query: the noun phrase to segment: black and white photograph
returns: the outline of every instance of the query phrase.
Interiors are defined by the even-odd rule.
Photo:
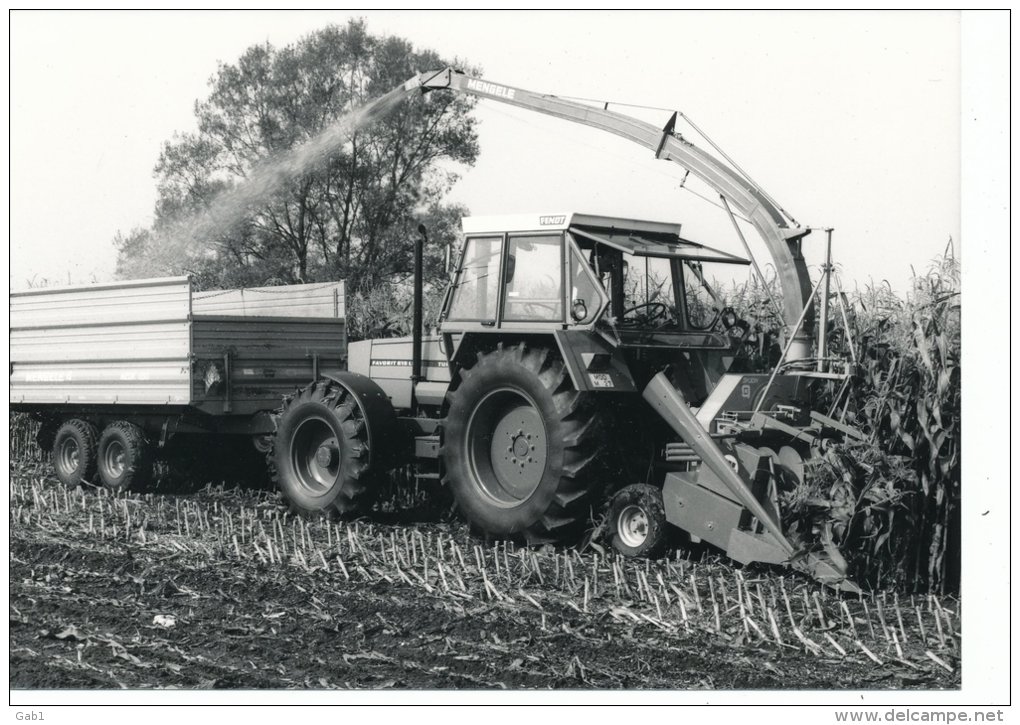
[[[1004,721],[1009,699],[1011,497],[1001,462],[1011,416],[1002,422],[1008,330],[1008,11],[9,10],[9,715],[42,722],[134,721],[153,705],[202,707],[280,705],[506,704],[679,705],[772,706],[760,716],[787,722]],[[344,715],[330,709],[294,714],[316,721]]]

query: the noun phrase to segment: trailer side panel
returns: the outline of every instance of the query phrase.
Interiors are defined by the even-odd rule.
[[[224,317],[195,315],[193,319],[192,401],[194,407],[214,415],[240,415],[279,408],[284,395],[289,394],[315,380],[320,372],[343,370],[347,355],[345,320],[335,318]]]
[[[11,404],[62,403],[133,405],[142,404],[185,405],[190,402],[189,320],[191,288],[187,278],[170,278],[103,285],[32,290],[10,294],[10,341],[11,363],[9,392]]]

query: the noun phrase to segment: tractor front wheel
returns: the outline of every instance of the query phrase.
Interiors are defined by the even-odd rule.
[[[476,365],[461,372],[461,384],[449,394],[449,406],[443,430],[442,456],[447,482],[463,515],[479,532],[492,537],[518,537],[535,544],[560,540],[577,533],[590,514],[592,492],[599,487],[600,456],[606,448],[606,426],[591,394],[575,392],[561,360],[546,348],[529,348],[523,344],[511,349],[501,348],[481,355]]]
[[[629,557],[658,558],[665,552],[668,544],[669,525],[666,521],[661,490],[653,486],[645,484],[634,484],[621,489],[611,500],[608,519],[610,539],[614,549],[625,556]]]

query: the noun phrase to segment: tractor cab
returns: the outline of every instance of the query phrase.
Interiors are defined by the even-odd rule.
[[[706,265],[749,265],[748,260],[680,237],[680,225],[579,214],[565,214],[468,217],[463,220],[465,243],[460,263],[444,307],[444,331],[457,332],[481,328],[592,328],[601,322],[612,327],[627,340],[646,345],[727,346],[728,342],[711,333],[718,329],[727,305],[714,286],[717,276],[708,272]]]
[[[460,263],[445,300],[442,330],[444,334],[491,332],[531,334],[554,331],[584,331],[602,337],[625,358],[627,369],[638,373],[672,365],[683,370],[681,378],[693,387],[687,391],[696,400],[703,399],[720,375],[729,368],[745,327],[725,301],[721,287],[749,260],[682,238],[680,225],[591,215],[565,214],[466,217],[463,222],[465,241]]]

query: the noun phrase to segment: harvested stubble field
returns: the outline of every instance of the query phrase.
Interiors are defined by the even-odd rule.
[[[658,562],[621,559],[599,547],[531,550],[471,539],[465,526],[435,517],[410,525],[416,511],[402,511],[402,523],[305,521],[286,514],[275,495],[257,491],[208,487],[190,495],[115,495],[90,489],[68,490],[50,477],[47,465],[12,463],[10,490],[10,687],[15,688],[389,688],[926,689],[959,687],[960,602],[955,598],[885,594],[840,598],[808,580],[777,569],[735,569],[713,557],[680,553]]]

